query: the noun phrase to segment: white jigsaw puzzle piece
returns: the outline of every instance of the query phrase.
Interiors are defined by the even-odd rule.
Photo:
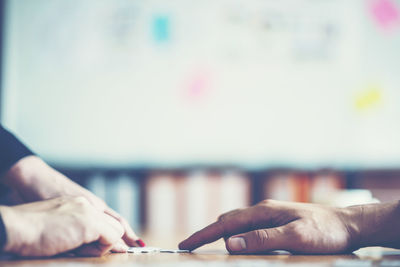
[[[153,253],[160,252],[161,249],[156,247],[129,247],[127,251],[129,253]]]
[[[171,249],[170,249],[161,249],[160,252],[163,253],[190,253],[190,251],[188,250]]]
[[[187,250],[171,249],[163,249],[155,247],[131,247],[126,251],[129,253],[138,253],[136,254],[143,253],[188,253],[191,252]]]

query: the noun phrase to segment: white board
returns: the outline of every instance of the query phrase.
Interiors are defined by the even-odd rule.
[[[38,153],[51,162],[62,164],[137,166],[141,165],[178,166],[189,164],[236,164],[246,167],[279,165],[296,166],[387,167],[400,165],[400,27],[388,25],[376,12],[370,1],[325,0],[321,1],[264,1],[252,0],[186,1],[182,0],[162,1],[105,1],[20,0],[7,2],[4,73],[3,122],[20,136]],[[390,1],[395,9],[400,6],[400,1]]]

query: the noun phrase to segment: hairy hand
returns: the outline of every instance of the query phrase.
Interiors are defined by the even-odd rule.
[[[266,200],[254,206],[229,212],[220,216],[218,221],[195,233],[187,239],[180,243],[179,248],[193,250],[205,244],[215,241],[220,238],[225,238],[227,250],[231,253],[247,254],[268,252],[275,250],[285,250],[294,253],[321,254],[351,252],[355,247],[355,241],[358,230],[357,226],[354,222],[357,208],[343,209],[321,206],[321,205],[285,202],[270,200]]]

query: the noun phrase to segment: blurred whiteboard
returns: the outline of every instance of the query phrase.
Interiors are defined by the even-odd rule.
[[[385,167],[400,166],[400,32],[395,13],[383,9],[400,7],[400,1],[386,1],[393,5],[380,7],[381,2],[333,0],[272,1],[244,0],[193,1],[175,0],[167,1],[79,0],[20,0],[7,2],[3,114],[3,123],[20,135],[32,148],[49,161],[64,164],[183,166],[187,164],[237,164],[245,167],[278,165],[297,166]]]

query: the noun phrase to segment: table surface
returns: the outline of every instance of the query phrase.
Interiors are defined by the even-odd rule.
[[[400,266],[400,250],[392,250],[380,248],[364,248],[352,254],[342,255],[291,255],[287,254],[265,255],[228,255],[226,250],[199,250],[193,253],[176,254],[170,253],[134,254],[110,254],[100,257],[56,257],[45,259],[9,259],[0,261],[0,266],[4,267],[41,266],[58,266],[62,267],[77,266],[151,266],[190,266],[203,265],[206,263],[211,266],[283,266],[377,266]]]

